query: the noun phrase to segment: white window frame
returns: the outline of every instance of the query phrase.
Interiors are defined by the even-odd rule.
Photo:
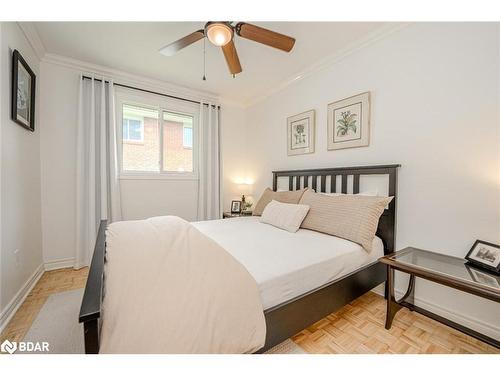
[[[158,95],[139,92],[140,91],[117,87],[115,92],[116,100],[116,120],[120,127],[116,129],[117,143],[117,150],[119,166],[119,175],[120,179],[143,179],[147,180],[158,179],[175,179],[197,180],[199,175],[198,157],[199,147],[199,105],[193,103],[172,99]],[[129,171],[123,169],[123,105],[129,105],[153,109],[158,111],[159,141],[159,172],[153,171]],[[176,171],[163,171],[163,127],[161,123],[163,120],[163,112],[167,112],[176,113],[193,117],[193,171],[180,172]],[[131,142],[126,139],[125,142]]]

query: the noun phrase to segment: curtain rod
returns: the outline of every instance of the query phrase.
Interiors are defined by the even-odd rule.
[[[132,86],[127,85],[118,83],[114,83],[115,86],[117,86],[130,89],[144,92],[162,96],[170,98],[189,102],[197,104],[201,104],[201,102],[194,100],[189,99],[175,96],[157,92]],[[92,79],[92,77],[82,75],[82,79]],[[215,108],[220,110],[220,105],[216,105],[218,106],[212,104],[212,108]],[[95,81],[102,82],[102,79],[100,79],[94,78]],[[202,104],[207,106],[210,104],[206,103]],[[109,83],[109,80],[104,82]]]

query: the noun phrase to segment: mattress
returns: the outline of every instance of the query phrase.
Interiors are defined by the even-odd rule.
[[[294,234],[260,222],[258,217],[239,217],[228,219],[197,222],[191,223],[203,233],[217,242],[246,268],[258,284],[264,310],[271,308],[339,278],[364,266],[374,262],[383,255],[383,244],[381,238],[375,237],[371,253],[367,253],[360,245],[341,238],[304,229],[300,229]]]

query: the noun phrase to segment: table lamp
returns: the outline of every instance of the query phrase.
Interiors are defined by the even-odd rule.
[[[252,194],[253,189],[253,185],[252,184],[244,183],[240,183],[242,184],[238,184],[238,189],[239,191],[242,195],[241,199],[242,205],[241,204],[242,210],[242,211],[246,211],[246,197],[244,196],[248,196]]]

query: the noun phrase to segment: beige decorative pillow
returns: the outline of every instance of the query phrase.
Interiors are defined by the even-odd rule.
[[[391,201],[394,197],[379,197],[356,195],[349,195],[329,196],[322,194],[306,191],[301,198],[300,203],[310,206],[310,210],[302,223],[301,228],[309,229],[343,238],[359,244],[368,252],[371,252],[372,243],[376,233],[379,219],[385,208]]]
[[[365,191],[354,194],[354,195],[369,196],[378,196],[378,191],[376,190],[372,190],[368,191]],[[344,193],[335,193],[317,192],[320,194],[328,196],[337,196],[344,195]]]
[[[275,192],[271,189],[267,188],[263,193],[256,205],[253,211],[253,216],[261,216],[266,206],[273,200],[283,203],[298,204],[302,196],[307,189],[298,190],[294,191],[285,191]]]
[[[282,203],[275,200],[272,200],[266,207],[263,212],[260,221],[263,223],[269,224],[292,233],[296,233],[309,210],[309,206],[305,205],[297,204]]]

